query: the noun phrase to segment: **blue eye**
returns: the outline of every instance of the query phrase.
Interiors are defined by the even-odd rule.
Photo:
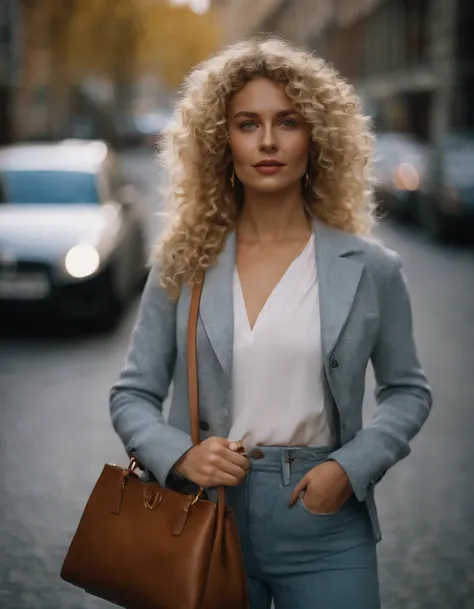
[[[247,121],[243,123],[241,123],[240,128],[246,130],[254,126],[256,126],[255,122],[251,121]]]
[[[296,121],[291,119],[284,119],[281,123],[283,126],[288,127],[296,127]]]

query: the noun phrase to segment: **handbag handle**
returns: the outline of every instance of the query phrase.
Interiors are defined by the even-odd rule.
[[[188,385],[190,414],[191,432],[191,438],[194,445],[200,444],[199,417],[198,391],[197,354],[197,328],[200,300],[202,291],[203,283],[201,282],[193,286],[191,298],[188,325],[188,343],[187,348],[188,370]],[[225,494],[223,486],[218,486],[218,501],[222,517],[225,504]],[[201,487],[196,498],[198,500],[204,489]]]

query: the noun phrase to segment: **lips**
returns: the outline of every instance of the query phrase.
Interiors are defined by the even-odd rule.
[[[276,160],[271,159],[267,159],[259,162],[252,166],[257,167],[281,167],[285,165],[285,164]]]
[[[257,173],[264,175],[271,176],[276,174],[280,172],[285,165],[285,164],[281,162],[274,159],[265,159],[252,166]]]

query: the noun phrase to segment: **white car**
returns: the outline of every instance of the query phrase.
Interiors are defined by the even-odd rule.
[[[0,148],[0,226],[0,306],[33,306],[37,310],[43,308],[78,318],[98,317],[112,323],[124,304],[143,281],[146,270],[146,250],[143,213],[136,189],[125,181],[117,158],[103,141],[68,140],[56,143],[16,145]]]

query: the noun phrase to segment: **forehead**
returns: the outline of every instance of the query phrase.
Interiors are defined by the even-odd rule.
[[[259,78],[249,82],[239,91],[232,96],[229,103],[229,112],[233,114],[237,112],[244,111],[254,112],[259,114],[274,113],[293,108],[292,104],[284,89],[284,85],[276,83],[270,79],[264,78]]]

